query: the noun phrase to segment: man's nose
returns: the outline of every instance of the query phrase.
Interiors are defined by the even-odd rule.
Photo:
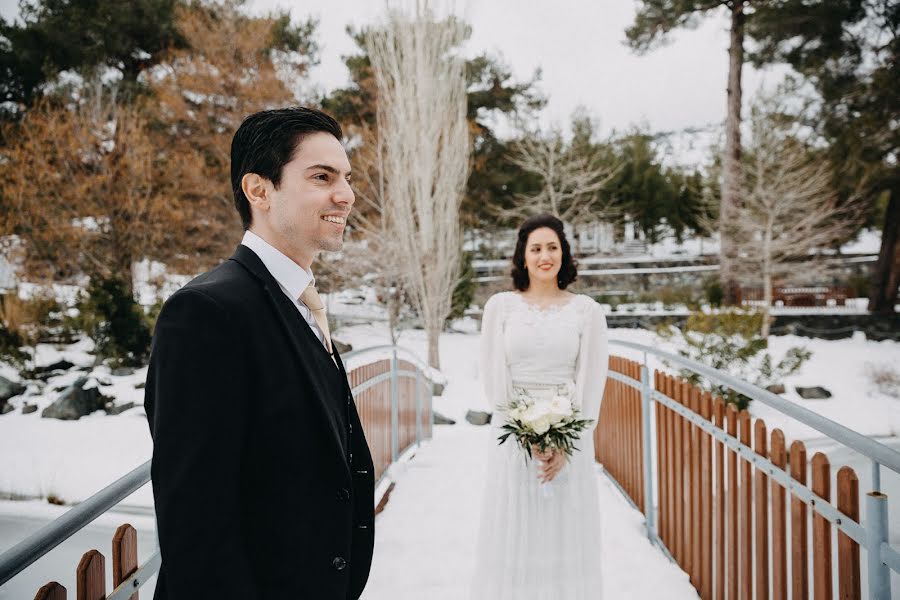
[[[351,207],[355,201],[355,195],[349,182],[344,181],[343,185],[338,187],[333,195],[334,202],[341,204],[346,204]]]

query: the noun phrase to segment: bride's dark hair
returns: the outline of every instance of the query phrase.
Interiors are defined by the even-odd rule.
[[[517,242],[512,261],[513,265],[511,273],[514,287],[520,291],[525,291],[529,286],[530,282],[527,270],[525,266],[525,250],[529,236],[534,230],[545,227],[554,231],[559,238],[562,251],[562,261],[557,278],[559,289],[564,290],[577,279],[577,263],[571,253],[570,246],[565,235],[563,222],[551,214],[540,214],[525,220],[519,228]]]

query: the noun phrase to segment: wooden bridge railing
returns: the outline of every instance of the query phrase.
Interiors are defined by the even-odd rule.
[[[890,597],[890,570],[898,570],[900,554],[887,543],[887,497],[879,492],[878,468],[881,463],[895,471],[899,463],[893,451],[868,439],[861,449],[859,438],[837,440],[862,451],[880,446],[872,455],[874,491],[866,496],[867,523],[861,522],[859,480],[854,470],[846,465],[833,474],[827,455],[817,452],[810,460],[802,441],[788,442],[780,429],[769,430],[765,422],[679,378],[657,370],[651,375],[641,363],[614,355],[595,434],[596,458],[639,511],[644,512],[648,534],[687,574],[702,599],[807,599],[811,589],[816,599],[861,599],[861,546],[868,550],[869,597],[886,600]],[[837,529],[836,542],[832,540],[832,529]]]
[[[434,373],[405,350],[389,346],[361,350],[344,355],[345,365],[354,365],[366,356],[382,354],[389,357],[355,366],[349,370],[348,377],[366,437],[372,451],[376,482],[385,476],[388,468],[406,450],[432,435],[432,384],[429,378]],[[106,488],[18,545],[0,555],[0,586],[17,574],[150,480],[150,461]],[[87,550],[76,569],[76,599],[81,600],[138,600],[138,590],[159,568],[162,558],[157,550],[143,565],[139,566],[136,530],[129,524],[122,524],[112,539],[112,570],[114,590],[106,594],[106,559],[98,549]],[[67,600],[67,589],[56,581],[45,584],[34,596],[35,600]],[[400,353],[406,354],[409,358],[400,358]]]

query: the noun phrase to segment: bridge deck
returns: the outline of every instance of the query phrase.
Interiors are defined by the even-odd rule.
[[[494,443],[488,427],[479,428],[463,424],[435,427],[435,438],[419,449],[413,459],[401,466],[403,470],[385,508],[376,520],[376,549],[372,572],[363,600],[442,600],[459,600],[467,598],[474,568],[474,551],[477,533],[487,445]],[[604,554],[601,561],[605,580],[603,594],[605,598],[654,599],[664,596],[673,600],[698,597],[685,574],[649,543],[642,530],[642,516],[629,505],[605,476],[598,471],[599,507],[604,515]]]

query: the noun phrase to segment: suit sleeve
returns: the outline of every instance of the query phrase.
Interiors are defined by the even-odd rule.
[[[158,523],[158,533],[166,580],[167,597],[171,600],[201,597],[255,599],[257,594],[241,536],[241,493],[240,474],[245,436],[247,396],[246,365],[242,365],[239,336],[224,309],[206,294],[195,290],[180,290],[166,303],[157,321],[148,375],[146,402],[153,440],[152,479]]]

